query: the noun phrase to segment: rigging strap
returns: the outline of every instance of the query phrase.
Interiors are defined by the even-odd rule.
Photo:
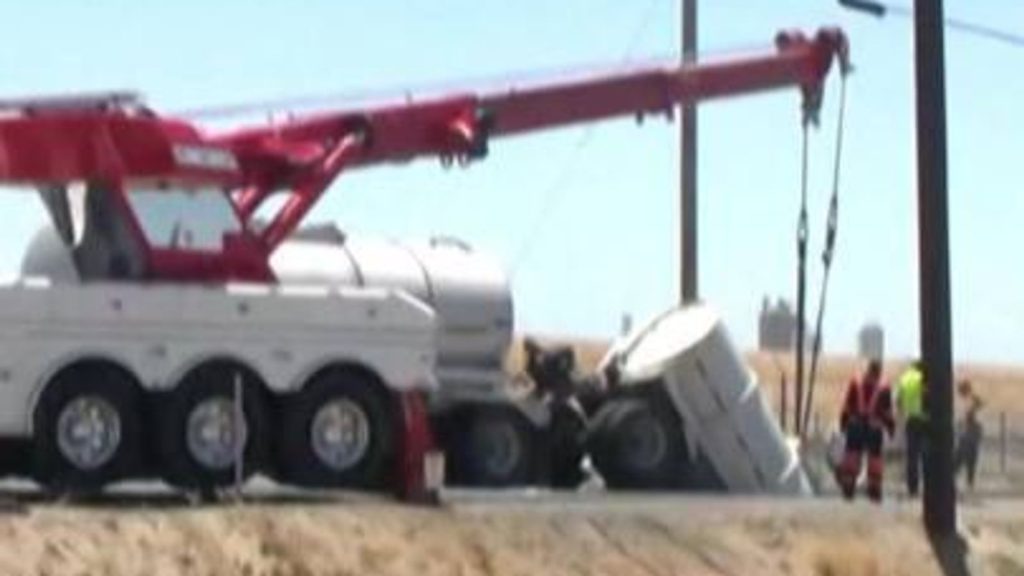
[[[804,361],[806,280],[806,257],[808,237],[807,190],[808,186],[809,124],[806,114],[802,126],[801,197],[801,202],[797,228],[797,307],[795,352],[796,353],[795,402],[795,413],[794,424],[797,435],[802,436],[801,429],[803,408],[802,403],[804,395]]]
[[[810,370],[806,401],[799,430],[807,431],[812,410],[818,365],[822,343],[822,331],[831,267],[833,260],[838,228],[838,212],[842,150],[846,101],[846,74],[842,74],[840,81],[840,93],[834,154],[832,190],[827,216],[825,244],[822,254],[823,275],[819,298],[812,350]]]

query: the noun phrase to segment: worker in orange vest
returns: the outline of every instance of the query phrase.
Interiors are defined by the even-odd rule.
[[[845,452],[837,473],[839,483],[845,499],[853,499],[857,480],[860,474],[864,452],[867,452],[867,492],[870,499],[876,502],[881,501],[884,466],[882,452],[885,432],[891,437],[894,431],[895,423],[893,415],[892,396],[888,384],[883,381],[880,361],[872,359],[862,377],[851,379],[844,397],[840,420],[840,424],[845,436]]]

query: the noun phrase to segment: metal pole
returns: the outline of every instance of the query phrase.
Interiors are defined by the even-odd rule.
[[[242,497],[242,487],[244,479],[244,450],[245,444],[243,436],[244,417],[243,378],[240,373],[236,373],[233,384],[233,417],[234,427],[233,431],[234,449],[234,489],[236,501],[240,502]]]
[[[681,247],[681,300],[683,304],[693,302],[698,298],[698,230],[697,207],[697,108],[693,103],[687,103],[682,106],[680,129],[681,157],[680,191],[681,199],[680,205]],[[684,65],[694,63],[697,58],[697,0],[682,0],[682,58]]]
[[[787,377],[785,372],[780,370],[780,425],[783,431],[787,431],[787,413],[788,407],[787,403],[788,387]]]
[[[805,319],[805,303],[806,281],[804,267],[806,245],[804,244],[799,247],[800,252],[798,256],[797,307],[796,315],[794,320],[796,333],[794,344],[795,348],[795,369],[794,430],[797,437],[803,438],[802,429],[804,408],[805,358],[806,326]],[[801,214],[801,222],[807,222],[804,219],[805,213]]]
[[[1005,412],[1000,412],[999,423],[1000,464],[1000,470],[1001,474],[1006,474],[1007,442],[1007,420]]]
[[[943,23],[942,0],[914,0],[915,88],[916,92],[920,296],[920,332],[922,356],[929,389],[926,399],[929,416],[929,449],[926,454],[924,482],[923,512],[926,529],[935,536],[953,536],[956,530],[956,504],[953,471],[953,417],[950,273],[947,192],[947,169]]]

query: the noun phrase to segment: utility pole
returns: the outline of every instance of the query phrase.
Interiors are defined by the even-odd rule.
[[[932,536],[950,537],[956,534],[956,499],[953,469],[953,404],[950,279],[947,182],[947,148],[944,65],[944,19],[941,0],[915,0],[913,13],[914,31],[918,208],[920,346],[928,388],[925,407],[929,416],[928,433],[929,448],[925,458],[923,513],[926,528]],[[903,11],[874,0],[838,0],[841,6],[883,18],[891,11],[905,16]],[[962,30],[977,33],[979,28],[952,21]]]
[[[680,128],[681,167],[680,182],[680,197],[681,283],[681,302],[684,304],[696,301],[698,297],[698,229],[697,206],[697,107],[690,102],[682,105]],[[697,61],[697,0],[682,0],[682,59],[684,65],[691,64]]]
[[[920,336],[924,368],[929,387],[926,409],[929,416],[929,449],[926,453],[924,481],[923,511],[926,528],[935,536],[952,536],[956,530],[956,500],[953,470],[953,416],[950,273],[947,186],[947,144],[945,103],[943,13],[941,0],[914,0],[914,31],[917,140],[920,300]]]

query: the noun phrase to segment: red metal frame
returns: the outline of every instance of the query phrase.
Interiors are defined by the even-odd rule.
[[[807,120],[813,120],[820,105],[823,80],[835,59],[845,72],[849,67],[847,41],[841,30],[824,28],[811,39],[795,31],[778,34],[774,52],[672,68],[655,67],[567,82],[541,85],[488,94],[461,94],[425,101],[316,115],[273,126],[264,126],[208,137],[186,122],[156,116],[123,94],[89,98],[18,101],[5,108],[19,110],[21,115],[0,119],[0,181],[35,184],[74,181],[105,181],[116,194],[126,194],[127,183],[138,180],[214,184],[236,191],[229,196],[246,230],[226,238],[221,252],[152,248],[139,233],[148,254],[148,276],[158,279],[195,281],[237,279],[272,281],[268,260],[273,250],[288,237],[343,170],[426,157],[466,163],[486,156],[489,139],[631,115],[664,114],[670,117],[676,105],[793,85],[802,89]],[[261,233],[248,232],[253,216],[269,195],[286,191],[288,198]],[[123,201],[124,215],[139,227],[127,201]]]

